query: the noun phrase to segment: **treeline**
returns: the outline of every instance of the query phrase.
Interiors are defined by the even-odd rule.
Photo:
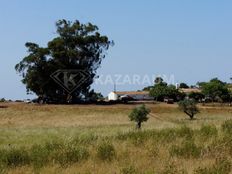
[[[175,101],[180,101],[187,98],[189,99],[193,99],[198,102],[221,102],[219,103],[227,102],[231,102],[232,97],[231,84],[229,84],[218,79],[219,78],[214,78],[207,82],[199,82],[195,85],[193,86],[189,86],[185,83],[181,83],[178,87],[173,85],[169,85],[161,78],[159,77],[155,79],[155,81],[154,86],[150,86],[143,89],[145,91],[149,91],[150,95],[157,101],[163,101],[167,98],[172,99]],[[190,89],[191,90],[186,90],[186,89]],[[184,92],[187,91],[189,92]]]

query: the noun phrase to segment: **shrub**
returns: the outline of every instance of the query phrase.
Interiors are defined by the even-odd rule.
[[[181,137],[188,139],[192,139],[194,134],[194,131],[185,125],[183,126],[178,130],[177,131],[178,136]]]
[[[111,143],[107,142],[105,142],[101,144],[97,147],[97,157],[102,160],[105,161],[109,161],[114,160],[112,159],[116,156],[116,152],[114,147]]]
[[[52,152],[55,149],[46,148],[46,146],[36,145],[32,146],[32,147],[30,151],[30,155],[32,162],[33,166],[36,168],[40,168],[44,166],[45,165],[47,165],[49,161],[49,157]]]
[[[56,152],[54,158],[55,162],[59,163],[61,166],[65,167],[74,163],[80,162],[80,161],[88,159],[89,155],[89,151],[88,153],[87,149],[78,147],[66,147],[65,149]]]
[[[218,134],[218,131],[216,127],[216,126],[207,125],[203,125],[200,130],[200,136],[204,137],[205,138],[209,138],[215,136],[219,135]]]
[[[174,145],[170,148],[170,152],[169,150],[171,156],[176,156],[186,158],[198,158],[201,154],[201,148],[196,146],[196,144],[191,140],[192,141],[187,141],[183,142],[181,146],[178,146]]]
[[[176,129],[172,129],[169,128],[161,130],[157,133],[157,137],[158,136],[156,140],[162,142],[171,142],[177,138],[177,134]]]
[[[1,102],[5,102],[6,101],[5,98],[1,98],[0,101]]]
[[[224,133],[231,134],[232,132],[232,120],[226,120],[222,125],[222,130]]]
[[[7,166],[13,167],[22,166],[30,163],[30,159],[31,160],[27,151],[22,148],[17,149],[15,148],[9,148],[11,149],[6,149],[1,151],[0,154],[2,163],[6,165]]]

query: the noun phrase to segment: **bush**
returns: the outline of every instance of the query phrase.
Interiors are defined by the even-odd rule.
[[[22,148],[16,149],[17,148],[12,148],[10,149],[6,149],[1,151],[0,154],[1,162],[7,166],[14,167],[22,166],[30,163],[30,159],[31,160],[27,151]]]
[[[44,166],[45,165],[47,165],[49,161],[49,157],[52,152],[55,149],[46,148],[46,146],[36,145],[32,146],[32,147],[30,151],[30,155],[32,162],[33,166],[36,168],[40,168]]]
[[[6,101],[5,98],[1,98],[0,101],[1,102],[5,102]]]
[[[200,157],[201,153],[201,148],[196,146],[196,145],[192,140],[190,141],[186,141],[180,146],[173,145],[170,149],[170,155],[172,156],[176,156],[186,158],[196,158]]]
[[[213,126],[209,125],[203,125],[200,130],[200,136],[201,136],[205,138],[209,138],[215,136],[219,135],[218,134],[218,131],[216,127],[217,126],[211,125]]]
[[[105,161],[109,161],[114,160],[112,159],[116,156],[116,152],[114,147],[111,143],[107,142],[105,142],[101,144],[97,147],[97,157],[102,160]]]
[[[183,126],[178,130],[177,131],[178,136],[184,138],[188,139],[192,139],[194,134],[193,130],[188,127],[185,125]]]
[[[232,120],[226,120],[222,125],[222,130],[224,133],[231,134],[232,132]]]
[[[170,142],[174,141],[177,137],[177,133],[176,129],[167,128],[167,129],[160,130],[157,134],[157,136],[156,141],[165,142]]]
[[[87,149],[78,147],[66,147],[66,148],[60,151],[57,151],[54,156],[54,158],[55,162],[59,163],[61,166],[65,167],[74,163],[80,162],[80,161],[88,159],[89,155],[89,151],[88,153]]]

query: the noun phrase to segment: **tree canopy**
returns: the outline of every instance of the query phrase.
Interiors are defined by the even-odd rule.
[[[155,81],[155,83],[153,87],[149,87],[150,95],[150,96],[154,97],[157,101],[163,101],[165,97],[170,98],[176,100],[174,101],[181,99],[179,98],[183,98],[183,94],[179,92],[179,90],[173,85],[169,85],[165,82],[164,82],[162,78],[157,78]]]
[[[217,78],[213,78],[215,79],[212,79],[208,82],[204,82],[198,83],[198,84],[202,90],[202,94],[203,93],[205,97],[209,98],[213,101],[217,102],[224,101],[228,101],[230,97],[230,92],[228,88],[227,83],[223,82]]]
[[[190,87],[185,83],[180,83],[179,88],[185,88],[186,89]]]
[[[183,100],[178,103],[179,107],[179,109],[189,116],[191,120],[194,118],[194,114],[195,116],[198,112],[199,114],[199,109],[197,108],[195,100],[192,100],[187,99]]]
[[[151,112],[150,109],[146,108],[146,107],[144,104],[140,106],[133,109],[132,111],[129,115],[129,117],[131,121],[135,121],[137,125],[138,126],[136,126],[139,130],[141,127],[142,122],[146,122],[149,118],[147,115]]]
[[[84,24],[81,23],[77,20],[73,22],[62,19],[56,22],[57,37],[48,42],[47,47],[40,47],[38,44],[29,42],[25,44],[25,45],[28,50],[28,55],[21,60],[15,67],[16,71],[21,74],[23,78],[22,81],[26,86],[28,92],[33,92],[37,95],[43,98],[49,98],[59,103],[63,102],[67,102],[68,98],[71,98],[73,102],[87,97],[90,91],[90,87],[93,81],[96,76],[96,72],[105,56],[105,54],[109,47],[113,42],[109,40],[107,36],[102,35],[97,31],[99,30],[97,26],[90,23]],[[70,70],[83,71],[83,73],[76,73],[75,75],[64,73],[56,74],[56,77],[62,79],[67,78],[71,81],[65,86],[68,87],[74,83],[74,77],[77,82],[82,80],[72,93],[67,92],[62,85],[57,84],[50,76],[58,70]],[[85,75],[83,80],[83,74]]]

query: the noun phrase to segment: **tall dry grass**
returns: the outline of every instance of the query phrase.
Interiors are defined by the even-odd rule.
[[[232,129],[232,125],[231,121],[225,121],[231,118],[232,108],[220,108],[208,107],[201,108],[201,112],[194,121],[190,121],[185,115],[178,111],[176,105],[166,105],[160,104],[148,105],[152,112],[149,121],[142,125],[142,131],[137,131],[134,129],[135,125],[128,120],[128,114],[135,105],[115,105],[111,106],[81,105],[72,106],[52,105],[37,105],[11,104],[6,107],[0,109],[0,173],[92,173],[148,173],[159,173],[163,174],[182,173],[194,173],[198,174],[207,173],[229,174],[231,170],[232,150],[232,140],[231,135]]]

